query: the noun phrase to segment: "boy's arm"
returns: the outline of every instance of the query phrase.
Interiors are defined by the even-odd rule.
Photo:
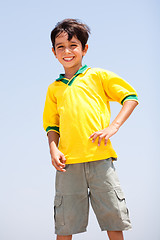
[[[58,146],[59,136],[59,134],[53,131],[49,131],[47,135],[48,135],[48,139],[50,150],[51,157],[52,163],[55,168],[60,171],[65,172],[66,170],[64,169],[66,160],[64,154],[61,152],[59,150],[57,146]]]
[[[117,116],[111,124],[106,128],[100,131],[95,132],[88,138],[92,139],[92,142],[96,142],[95,141],[98,136],[98,146],[100,146],[100,144],[103,138],[104,138],[105,145],[107,145],[107,140],[117,132],[122,125],[128,118],[130,116],[134,109],[138,104],[138,102],[133,100],[128,100],[130,101],[125,101],[121,109],[121,110]]]

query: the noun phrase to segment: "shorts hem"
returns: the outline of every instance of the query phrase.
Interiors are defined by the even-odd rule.
[[[69,233],[64,234],[66,233],[58,233],[58,231],[55,231],[55,234],[60,236],[64,236],[77,234],[85,232],[87,232],[86,228],[78,231],[74,231]]]
[[[110,229],[106,227],[101,227],[101,231],[123,231],[132,230],[132,227],[130,226],[122,228],[117,228],[113,229],[115,228]]]

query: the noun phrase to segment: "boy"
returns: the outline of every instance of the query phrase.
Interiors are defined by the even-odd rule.
[[[53,166],[57,169],[56,176],[56,192],[54,202],[55,233],[57,234],[57,240],[70,240],[74,234],[86,231],[88,222],[89,198],[102,231],[106,230],[110,240],[123,240],[123,231],[131,228],[130,222],[124,196],[112,162],[118,158],[112,146],[109,138],[115,134],[130,115],[138,103],[137,94],[133,88],[125,81],[117,75],[109,71],[97,68],[92,69],[86,66],[82,66],[82,59],[85,55],[88,49],[87,41],[90,32],[88,26],[74,19],[66,19],[56,25],[57,26],[51,31],[52,50],[55,56],[63,66],[65,74],[60,74],[59,78],[49,86],[46,98],[43,119],[43,124],[48,136],[50,151]],[[113,122],[109,126],[110,116],[110,112],[109,101],[118,101],[123,107]]]

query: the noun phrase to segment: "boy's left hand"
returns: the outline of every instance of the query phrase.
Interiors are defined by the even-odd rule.
[[[138,102],[134,100],[130,100],[125,102],[124,103],[121,109],[121,110],[117,116],[111,124],[106,128],[100,131],[95,132],[88,138],[93,140],[92,141],[92,142],[96,142],[95,141],[98,136],[98,146],[100,146],[102,140],[104,137],[104,142],[106,146],[107,144],[107,140],[117,132],[122,125],[128,118],[133,111],[134,109],[138,104]]]
[[[104,137],[104,143],[106,147],[108,139],[116,133],[117,133],[118,129],[119,130],[118,126],[117,126],[113,124],[110,125],[110,126],[100,131],[95,132],[88,138],[93,140],[92,141],[92,142],[96,142],[95,141],[97,137],[99,138],[98,141],[98,146],[100,146],[102,140]]]

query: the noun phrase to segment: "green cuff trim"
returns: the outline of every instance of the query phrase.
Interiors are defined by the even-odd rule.
[[[124,101],[129,100],[137,100],[138,102],[138,97],[135,95],[128,95],[130,96],[126,96],[121,102],[122,106],[124,102]]]
[[[55,131],[59,133],[61,133],[59,131],[59,127],[55,126],[51,127],[49,125],[46,129],[46,133],[47,132],[51,130]]]

